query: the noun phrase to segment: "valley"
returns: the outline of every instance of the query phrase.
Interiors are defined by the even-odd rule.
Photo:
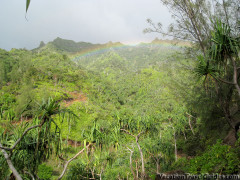
[[[159,173],[186,172],[193,174],[211,172],[234,173],[238,171],[238,151],[234,144],[228,145],[228,141],[222,142],[229,132],[230,128],[218,104],[218,99],[213,93],[213,87],[209,85],[208,90],[203,87],[203,83],[197,80],[197,74],[193,72],[197,62],[186,56],[185,51],[191,44],[184,42],[178,42],[155,39],[152,43],[146,43],[133,46],[127,46],[120,43],[95,44],[71,41],[58,38],[46,44],[42,43],[34,50],[14,49],[10,51],[0,50],[0,72],[1,76],[0,91],[0,120],[1,144],[11,147],[17,139],[21,137],[24,130],[41,122],[44,123],[39,128],[33,129],[25,135],[12,153],[12,161],[16,163],[19,170],[27,168],[29,172],[35,172],[44,179],[57,179],[63,171],[63,163],[79,152],[79,156],[70,163],[64,176],[65,179],[134,179],[140,178],[149,179],[155,179]],[[12,176],[3,156],[0,153],[0,171],[1,177]],[[217,163],[224,159],[224,163]],[[28,177],[24,170],[23,175]],[[231,154],[226,157],[226,152]],[[215,156],[219,158],[217,162]]]

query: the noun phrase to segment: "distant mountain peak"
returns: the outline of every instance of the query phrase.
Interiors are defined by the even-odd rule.
[[[45,46],[46,44],[42,41],[41,40],[39,47],[37,48],[41,48]]]
[[[32,50],[35,51],[41,51],[47,49],[51,51],[54,51],[68,53],[78,53],[84,51],[95,49],[108,48],[119,46],[123,46],[123,44],[119,42],[115,42],[109,41],[108,43],[102,44],[94,44],[87,42],[76,42],[73,40],[69,40],[58,37],[53,40],[54,41],[48,42],[46,45],[42,40],[40,43],[39,47],[35,49]]]

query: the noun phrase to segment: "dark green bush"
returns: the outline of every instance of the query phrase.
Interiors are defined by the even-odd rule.
[[[90,170],[87,165],[80,161],[78,161],[76,162],[70,166],[67,174],[66,179],[77,179],[75,180],[80,179],[84,179],[93,178]]]
[[[238,173],[239,169],[238,167],[239,163],[239,157],[238,150],[228,145],[224,145],[223,146],[222,141],[218,140],[216,144],[212,146],[209,146],[207,150],[200,156],[196,156],[196,157],[189,160],[183,159],[179,159],[179,161],[174,164],[174,167],[183,170],[188,173],[194,174],[209,173],[233,174],[234,174]]]

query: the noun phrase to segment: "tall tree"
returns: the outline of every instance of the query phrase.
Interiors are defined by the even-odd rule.
[[[240,30],[239,26],[240,20],[240,0],[169,0],[160,0],[164,5],[168,7],[175,22],[169,26],[168,32],[162,30],[162,23],[155,24],[149,19],[148,21],[151,27],[144,30],[144,32],[155,32],[178,39],[191,41],[194,44],[192,45],[190,56],[198,61],[196,71],[199,75],[204,76],[204,82],[213,83],[210,87],[214,90],[221,108],[229,125],[233,128],[239,119],[233,118],[239,110],[234,110],[236,103],[233,103],[235,98],[235,89],[240,97],[239,78],[239,74],[238,70],[239,64],[239,34]],[[218,22],[220,18],[222,22]]]
[[[155,32],[172,37],[177,39],[186,40],[190,41],[199,46],[202,52],[205,53],[209,46],[209,40],[211,37],[211,31],[214,27],[214,18],[219,17],[225,22],[231,22],[229,23],[235,32],[239,32],[239,21],[240,17],[239,12],[239,8],[240,0],[212,0],[214,1],[206,0],[160,0],[170,11],[175,22],[169,25],[168,31],[162,30],[162,23],[155,24],[149,19],[147,20],[150,25],[150,28],[145,29],[144,32]]]
[[[60,142],[60,130],[53,119],[52,116],[56,114],[68,112],[65,109],[61,109],[59,103],[53,99],[49,97],[48,101],[44,101],[39,108],[39,113],[36,118],[32,120],[34,125],[30,127],[25,127],[19,130],[17,129],[13,132],[13,136],[9,136],[14,139],[10,139],[7,135],[6,141],[2,137],[0,141],[5,141],[0,143],[0,148],[13,174],[17,179],[21,179],[20,173],[24,174],[24,170],[26,169],[32,174],[36,175],[38,165],[45,159],[46,159],[53,150],[58,154],[61,145]],[[54,124],[56,126],[54,132],[52,131]],[[31,131],[33,129],[38,129],[35,132]],[[10,143],[11,147],[8,147]],[[12,142],[15,140],[14,144]]]

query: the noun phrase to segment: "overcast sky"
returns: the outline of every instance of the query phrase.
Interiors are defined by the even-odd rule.
[[[119,41],[123,43],[133,44],[142,41],[146,42],[152,40],[156,37],[162,38],[157,34],[143,34],[143,29],[149,27],[145,19],[150,18],[156,22],[161,22],[166,27],[171,21],[171,17],[167,10],[160,2],[160,0],[32,0],[27,15],[27,21],[25,17],[26,0],[0,0],[0,48],[6,49],[8,50],[12,48],[24,48],[31,49],[37,47],[41,41],[47,42],[51,41],[57,37],[74,40],[78,42],[81,41],[96,43],[105,43],[109,41],[115,42]]]

